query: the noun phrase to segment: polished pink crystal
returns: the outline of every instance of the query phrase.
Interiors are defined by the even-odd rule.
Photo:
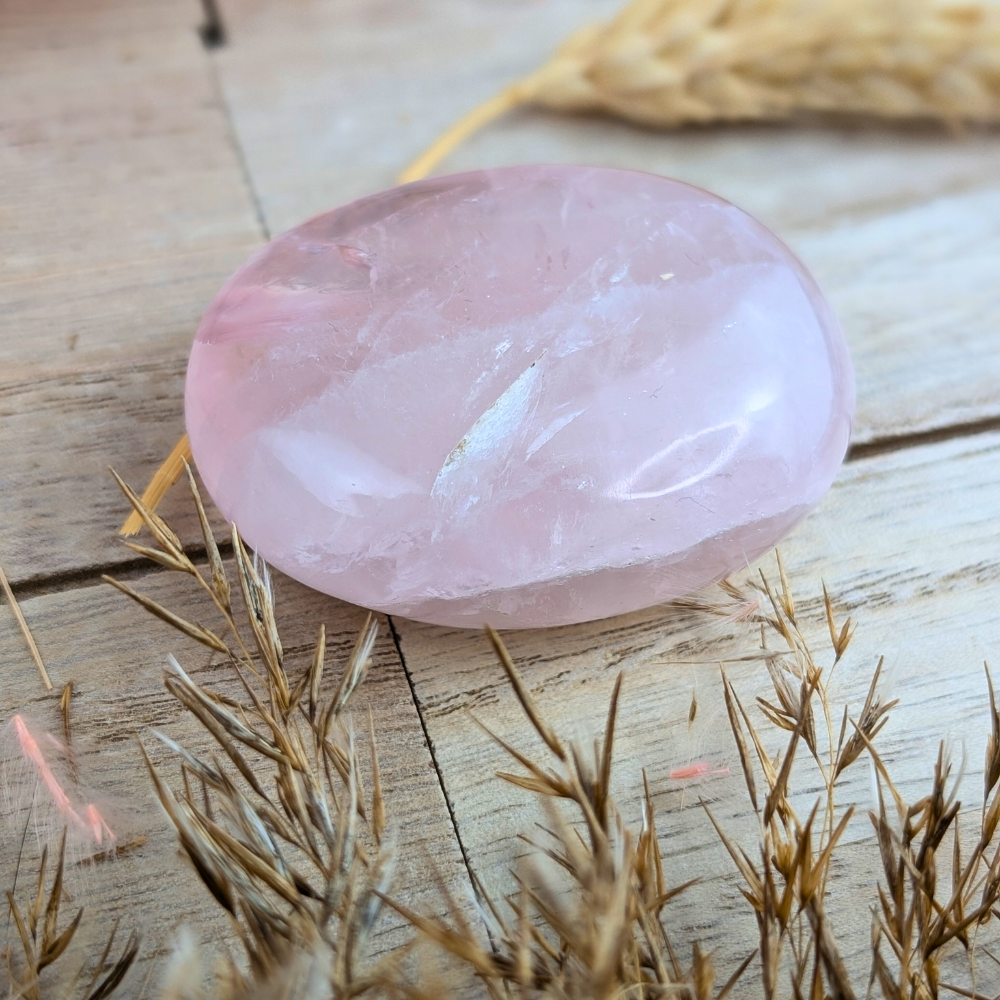
[[[739,209],[704,191],[661,177],[614,169],[545,166],[498,169],[428,180],[380,193],[315,218],[270,242],[226,284],[204,317],[191,353],[186,392],[187,425],[198,469],[220,510],[271,563],[312,587],[371,608],[446,625],[524,627],[565,624],[631,611],[677,597],[740,569],[783,537],[830,485],[847,448],[854,400],[853,377],[842,333],[811,276],[775,236]]]

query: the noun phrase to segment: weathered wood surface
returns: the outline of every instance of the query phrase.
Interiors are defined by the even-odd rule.
[[[167,930],[183,917],[208,934],[221,927],[152,802],[130,733],[154,725],[193,740],[198,736],[161,688],[159,667],[171,649],[203,666],[208,658],[95,581],[101,567],[128,561],[114,535],[124,507],[104,468],[111,463],[136,484],[147,478],[181,431],[184,358],[197,319],[223,279],[265,237],[344,200],[382,187],[455,116],[536,65],[577,23],[610,14],[618,0],[300,0],[222,0],[228,45],[206,53],[195,31],[203,15],[196,0],[6,0],[0,11],[0,560],[14,581],[56,684],[74,678],[76,727],[86,771],[120,810],[123,829],[149,834],[148,844],[87,884],[102,914],[149,911],[145,964],[163,956]],[[940,737],[968,755],[965,799],[975,805],[986,727],[982,658],[997,659],[999,437],[986,431],[1000,420],[1000,283],[1000,139],[994,131],[953,136],[934,129],[746,127],[656,134],[597,119],[567,119],[526,111],[499,122],[458,151],[443,168],[567,160],[636,167],[681,177],[725,194],[769,223],[805,258],[833,299],[852,345],[860,384],[856,441],[868,455],[848,464],[828,499],[783,548],[804,616],[818,616],[819,580],[826,579],[840,614],[855,613],[861,627],[837,681],[837,692],[858,707],[878,653],[887,655],[886,689],[904,700],[880,739],[905,795],[919,796]],[[606,622],[508,638],[543,709],[568,733],[599,729],[616,672],[626,670],[616,782],[625,816],[638,819],[639,767],[648,769],[673,880],[709,876],[671,909],[678,940],[699,938],[725,962],[750,948],[754,927],[727,859],[695,804],[704,795],[727,828],[752,843],[752,826],[738,776],[721,775],[693,788],[669,777],[672,769],[700,759],[737,769],[722,707],[716,660],[750,641],[737,628],[658,608]],[[514,837],[539,817],[522,795],[491,778],[507,762],[471,722],[468,708],[512,742],[537,748],[480,635],[396,621],[405,667],[385,630],[365,698],[376,711],[391,814],[397,823],[408,901],[432,912],[439,905],[422,860],[428,851],[459,893],[468,886],[460,847],[491,890],[502,891],[525,848]],[[878,867],[865,818],[853,822],[829,902],[859,988],[867,983],[868,912]],[[360,612],[281,580],[278,605],[286,636],[301,656],[323,618],[342,653],[361,620]],[[1,718],[20,708],[41,722],[54,714],[7,609],[0,607]],[[144,570],[143,585],[180,610],[193,607],[182,581]],[[738,662],[730,672],[746,701],[767,687],[758,665]],[[199,537],[182,489],[163,508],[188,541]],[[841,801],[870,804],[869,774],[861,765],[844,782]],[[0,848],[0,871],[8,878],[17,851],[8,839]],[[383,944],[400,941],[399,923],[388,923]],[[700,707],[693,726],[686,721],[693,691]],[[140,994],[144,969],[130,981],[128,996]]]
[[[195,30],[201,14],[196,0],[176,0],[140,5],[82,0],[16,3],[0,3],[0,415],[0,558],[14,582],[87,569],[123,556],[113,536],[121,505],[106,468],[114,462],[126,477],[139,479],[167,453],[183,429],[181,398],[186,353],[199,316],[222,280],[262,238],[206,53]],[[185,513],[182,525],[197,530]]]
[[[182,387],[186,353],[197,319],[221,282],[263,238],[207,54],[196,32],[202,13],[196,0],[170,0],[140,5],[112,0],[56,0],[50,4],[0,3],[0,561],[17,588],[57,690],[46,696],[8,609],[0,607],[0,717],[7,726],[15,710],[58,731],[58,687],[72,678],[74,731],[82,774],[109,808],[121,840],[148,835],[147,845],[100,869],[73,871],[79,897],[92,911],[95,937],[113,916],[144,931],[143,951],[124,995],[148,994],[175,927],[184,922],[208,940],[220,940],[227,926],[183,859],[153,797],[133,738],[139,731],[157,758],[164,758],[146,732],[153,725],[197,744],[199,734],[161,686],[164,657],[173,650],[205,680],[225,684],[226,670],[208,666],[206,654],[99,582],[100,568],[132,560],[114,533],[127,508],[106,470],[111,463],[136,482],[149,472],[182,432]],[[441,907],[428,858],[458,895],[467,895],[468,879],[406,677],[388,627],[383,627],[373,667],[357,706],[371,705],[377,718],[389,818],[396,835],[401,878],[413,905],[429,910]],[[278,579],[282,629],[296,665],[306,658],[320,621],[326,621],[332,665],[345,656],[364,617],[360,611]],[[32,828],[22,844],[32,780],[9,737],[0,744],[6,791],[0,868],[5,889],[12,883],[21,857],[19,892],[46,830]],[[169,606],[200,619],[206,612],[182,579],[144,570],[139,584]],[[192,543],[198,538],[189,498],[177,490],[162,511]],[[406,937],[399,918],[388,918],[376,937],[378,951],[390,950]]]

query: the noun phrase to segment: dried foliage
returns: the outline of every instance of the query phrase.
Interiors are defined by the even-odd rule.
[[[91,866],[116,857],[147,841],[141,836],[121,846],[96,805],[82,801],[72,746],[71,711],[72,681],[64,687],[60,700],[66,761],[65,785],[61,784],[39,742],[18,712],[10,718],[20,756],[34,773],[34,791],[22,834],[12,887],[6,893],[8,938],[0,950],[0,963],[7,973],[5,996],[30,1000],[103,1000],[117,992],[139,951],[139,935],[132,931],[116,960],[112,958],[119,925],[116,920],[97,957],[91,955],[92,941],[81,941],[90,934],[79,934],[85,910],[80,906],[69,922],[59,921],[62,902],[73,900],[65,881],[68,839],[76,846],[98,846],[98,852],[78,860],[75,864]],[[49,846],[45,846],[38,861],[34,893],[28,901],[17,899],[17,878],[24,856],[24,846],[29,824],[34,823],[37,834],[46,822],[37,812],[39,800],[44,801],[63,825],[51,885],[46,885],[49,866]],[[57,743],[51,734],[45,733],[46,748]]]
[[[185,466],[193,460],[188,436],[186,432],[178,441],[166,459],[156,472],[142,495],[142,500],[148,509],[154,512],[171,486],[179,480],[184,473]],[[131,537],[137,535],[143,527],[144,522],[138,510],[133,509],[120,530],[121,535]]]
[[[119,485],[157,544],[153,549],[127,541],[130,548],[172,571],[189,575],[210,598],[232,639],[183,618],[117,580],[105,579],[157,617],[224,658],[245,694],[237,701],[199,685],[172,657],[165,679],[167,689],[212,738],[212,752],[195,753],[159,732],[154,734],[177,758],[180,785],[173,787],[140,744],[156,793],[191,863],[215,900],[229,915],[246,960],[229,959],[217,974],[212,996],[311,995],[312,984],[323,983],[325,996],[345,998],[363,995],[387,977],[385,971],[367,966],[364,948],[381,911],[392,867],[392,853],[383,846],[384,812],[375,743],[369,743],[372,784],[370,796],[363,789],[357,743],[344,711],[367,671],[378,628],[371,614],[330,697],[320,696],[326,661],[325,629],[321,626],[310,666],[294,679],[286,670],[266,566],[249,556],[234,525],[232,548],[243,621],[235,610],[234,587],[207,520],[195,480],[184,463],[201,526],[210,573],[205,574],[185,552],[174,532],[118,478]],[[200,979],[182,976],[174,995],[198,995]],[[297,982],[303,991],[287,992]]]
[[[542,1000],[609,1000],[628,997],[722,1000],[751,972],[756,982],[743,988],[773,1000],[848,1000],[876,990],[886,1000],[935,1000],[944,992],[984,1000],[976,990],[975,962],[981,929],[1000,914],[1000,719],[988,670],[991,721],[978,832],[972,840],[959,837],[958,783],[942,747],[927,796],[907,804],[874,744],[894,705],[880,695],[881,661],[876,667],[860,712],[833,708],[830,680],[855,634],[851,619],[838,623],[829,594],[822,592],[829,653],[814,654],[779,556],[776,587],[764,574],[740,587],[725,580],[718,599],[686,601],[687,607],[743,625],[760,641],[740,659],[761,663],[771,689],[748,706],[722,666],[723,700],[760,839],[752,846],[737,843],[704,803],[707,822],[733,861],[757,934],[757,948],[731,969],[718,970],[700,944],[668,933],[669,902],[694,883],[669,878],[669,857],[661,854],[649,782],[645,777],[640,823],[631,827],[611,795],[613,752],[622,677],[615,684],[602,738],[591,745],[565,738],[550,727],[496,631],[486,630],[498,660],[545,754],[540,760],[484,728],[518,767],[497,777],[535,797],[546,817],[526,863],[514,875],[517,891],[501,902],[474,885],[481,920],[475,920],[439,879],[446,918],[417,913],[393,898],[373,719],[368,719],[372,794],[363,791],[357,746],[346,709],[366,670],[376,632],[370,618],[332,694],[323,697],[325,638],[321,628],[311,665],[294,678],[287,673],[265,566],[247,554],[234,528],[232,553],[250,643],[241,640],[232,586],[189,470],[189,483],[202,523],[209,575],[188,558],[174,533],[123,483],[121,487],[157,543],[155,549],[126,543],[162,566],[193,577],[226,623],[217,633],[187,620],[120,583],[110,581],[152,613],[228,662],[245,695],[236,700],[200,686],[173,660],[164,683],[210,738],[214,751],[198,754],[157,733],[177,761],[179,782],[172,786],[146,756],[154,787],[187,855],[218,904],[230,915],[244,958],[225,960],[206,995],[201,951],[184,936],[161,987],[169,999],[380,996],[424,1000],[449,996],[448,986],[403,975],[401,953],[373,966],[365,948],[385,904],[406,918],[422,940],[474,971],[491,997]],[[833,863],[855,811],[838,803],[838,782],[862,761],[874,774],[873,843],[882,875],[871,900],[871,968],[867,982],[853,982],[826,907]],[[39,926],[40,900],[24,919],[11,901],[30,971],[63,940]],[[964,949],[969,961],[969,984],[942,982],[942,961]],[[816,787],[822,792],[805,814],[796,811],[797,786]],[[780,735],[780,752],[767,752]]]
[[[9,910],[17,935],[17,943],[11,942],[4,949],[4,962],[8,975],[8,997],[35,1000],[52,997],[86,1000],[104,1000],[116,991],[136,958],[139,945],[138,937],[133,931],[117,959],[111,959],[118,927],[117,923],[113,926],[101,952],[95,961],[73,962],[70,947],[80,927],[84,911],[81,907],[69,922],[60,928],[60,908],[67,891],[64,885],[66,834],[64,830],[59,846],[57,862],[51,885],[47,886],[48,850],[44,848],[38,868],[36,889],[30,902],[19,904],[12,891],[7,892]],[[52,969],[44,979],[42,973],[58,964],[69,968]]]
[[[836,808],[835,782],[865,753],[874,771],[877,808],[868,813],[876,835],[884,880],[872,902],[872,964],[867,990],[877,985],[885,1000],[933,1000],[942,990],[973,998],[974,988],[940,982],[941,961],[949,945],[961,943],[969,958],[970,979],[975,982],[974,934],[997,914],[1000,897],[1000,850],[994,842],[1000,815],[1000,722],[988,669],[992,730],[986,753],[984,794],[979,836],[964,862],[958,827],[960,775],[953,778],[942,744],[928,794],[915,803],[906,804],[873,742],[897,702],[882,703],[877,690],[883,662],[877,664],[861,713],[854,719],[845,705],[835,742],[829,690],[830,677],[854,634],[850,618],[837,628],[830,596],[822,590],[833,660],[825,669],[816,661],[796,616],[795,604],[779,557],[780,591],[775,591],[763,574],[754,590],[762,599],[726,583],[727,601],[701,609],[732,617],[733,609],[758,604],[761,635],[759,657],[769,672],[775,699],[757,698],[758,708],[771,724],[790,734],[782,753],[772,758],[723,670],[726,705],[750,799],[761,822],[759,862],[732,842],[705,808],[744,881],[742,892],[753,908],[759,929],[762,991],[768,999],[780,995],[780,972],[789,974],[793,998],[820,996],[851,999],[859,994],[848,974],[823,904],[835,851],[854,810]],[[826,791],[803,822],[790,803],[791,777],[800,743],[819,771]],[[816,711],[821,712],[827,736],[825,749],[817,741]],[[942,853],[951,877],[944,887],[938,877],[938,855]],[[893,801],[896,822],[891,822],[885,809],[885,794]],[[767,792],[761,799],[754,776],[763,775]]]
[[[460,143],[491,120],[521,105],[537,105],[564,112],[603,112],[653,127],[676,127],[682,124],[785,119],[800,113],[836,113],[894,119],[935,119],[951,124],[1000,122],[1000,11],[994,3],[933,0],[632,0],[609,23],[585,28],[572,35],[548,63],[462,118],[403,173],[401,182],[424,177]]]
[[[455,912],[453,928],[403,911],[422,933],[475,967],[497,997],[509,995],[492,983],[503,983],[515,996],[576,1000],[633,996],[648,998],[679,995],[690,1000],[722,1000],[757,957],[761,991],[768,1000],[779,996],[852,998],[856,995],[824,907],[831,862],[854,811],[835,807],[835,780],[868,748],[894,703],[882,705],[877,694],[880,664],[856,724],[845,709],[839,739],[835,741],[828,690],[829,674],[845,653],[853,633],[850,620],[837,629],[829,597],[824,599],[833,650],[825,678],[797,621],[795,603],[779,558],[780,592],[762,574],[757,585],[744,590],[724,581],[722,600],[715,603],[688,602],[689,608],[760,626],[761,648],[749,656],[765,664],[774,696],[756,699],[763,720],[788,735],[781,754],[769,755],[762,735],[722,669],[725,703],[749,798],[758,819],[762,839],[753,853],[735,844],[705,805],[709,821],[735,863],[759,931],[759,944],[715,990],[716,975],[711,958],[694,942],[684,950],[691,958],[683,962],[662,921],[664,904],[693,883],[670,887],[663,870],[670,859],[661,857],[647,780],[641,829],[631,832],[610,797],[611,752],[622,677],[615,685],[603,742],[589,756],[581,745],[563,742],[546,724],[495,631],[488,635],[528,719],[555,761],[548,768],[491,734],[527,773],[497,776],[537,795],[547,815],[548,843],[535,843],[537,861],[518,878],[519,896],[508,902],[513,916],[505,920],[496,904],[484,898],[492,950],[482,949]],[[800,746],[818,769],[826,792],[803,821],[791,804],[792,778]],[[887,1000],[918,995],[908,984],[913,974],[900,964],[895,993],[878,981]],[[920,902],[953,929],[970,923],[949,924],[937,899]],[[910,942],[915,954],[926,945],[917,933]],[[557,805],[560,801],[573,807],[575,823]],[[989,914],[980,904],[975,920]],[[825,730],[827,747],[821,747],[820,730]]]

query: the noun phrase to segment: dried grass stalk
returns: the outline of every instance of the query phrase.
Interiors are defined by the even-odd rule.
[[[606,26],[582,30],[569,40],[550,63],[524,83],[531,100],[560,110],[607,111],[647,125],[672,126],[688,122],[781,119],[800,111],[849,113],[888,117],[994,122],[1000,119],[1000,17],[993,4],[928,0],[709,0],[635,0]]]
[[[630,830],[610,795],[614,738],[622,679],[620,674],[613,690],[603,739],[588,747],[559,739],[540,713],[497,633],[490,629],[489,638],[527,718],[546,746],[553,766],[533,760],[491,733],[492,737],[528,774],[498,773],[498,777],[537,796],[545,812],[542,840],[523,838],[534,850],[530,860],[517,875],[517,894],[499,905],[477,884],[480,908],[489,933],[489,945],[467,922],[460,909],[445,891],[451,921],[428,919],[389,899],[389,905],[405,916],[423,936],[478,973],[492,998],[520,997],[553,1000],[601,1000],[629,996],[644,998],[678,996],[684,1000],[722,1000],[753,958],[752,954],[717,993],[713,989],[714,967],[697,943],[685,949],[691,959],[682,959],[661,918],[666,904],[698,880],[668,885],[660,852],[650,789],[646,781],[642,825]]]
[[[193,460],[188,436],[186,432],[179,440],[163,463],[158,469],[140,498],[149,511],[155,512],[166,493],[183,474],[186,465]],[[120,530],[121,535],[128,537],[138,534],[144,523],[137,509],[133,509]]]
[[[0,587],[3,591],[20,630],[28,646],[43,683],[48,691],[52,691],[52,684],[36,642],[17,601],[4,570],[0,566]]]
[[[1000,751],[995,737],[987,745],[985,793],[978,840],[965,858],[958,833],[957,782],[941,750],[928,795],[911,805],[903,801],[873,743],[894,704],[879,698],[880,660],[857,721],[845,705],[838,738],[829,691],[830,675],[846,651],[853,633],[849,620],[838,628],[829,596],[823,591],[831,658],[825,667],[813,652],[797,618],[796,604],[779,558],[780,591],[763,576],[743,589],[726,581],[720,604],[700,603],[701,610],[732,619],[732,607],[757,609],[740,619],[763,631],[760,651],[752,655],[764,662],[775,696],[756,700],[770,734],[759,731],[723,670],[725,702],[749,796],[760,825],[760,843],[751,851],[734,842],[706,807],[707,816],[734,863],[759,932],[758,950],[737,966],[715,998],[722,1000],[757,958],[760,993],[769,1000],[780,997],[853,999],[861,995],[841,954],[836,931],[825,909],[833,859],[856,810],[836,805],[836,781],[867,752],[878,777],[879,811],[870,813],[885,879],[873,901],[872,964],[868,994],[876,987],[886,1000],[935,1000],[944,990],[976,1000],[975,954],[980,929],[1000,913],[1000,851],[995,843],[1000,817]],[[498,738],[493,737],[528,773],[497,776],[537,796],[546,813],[547,842],[534,843],[536,854],[518,880],[518,896],[507,901],[510,919],[480,890],[492,948],[481,947],[455,911],[452,924],[421,917],[397,906],[425,936],[478,971],[494,996],[576,1000],[629,996],[705,1000],[713,996],[715,968],[696,940],[690,945],[691,963],[682,963],[661,921],[663,906],[691,883],[667,889],[647,780],[641,831],[630,832],[610,797],[611,751],[622,678],[615,685],[604,739],[589,755],[581,745],[565,742],[550,728],[498,636],[488,636],[527,718],[552,755],[554,768],[534,760]],[[804,746],[825,790],[806,817],[797,815],[791,801],[793,776],[799,768]],[[971,985],[941,983],[941,962],[950,947],[958,944],[968,953]],[[786,745],[773,757],[763,748],[775,730],[786,734]],[[887,818],[881,790],[888,789],[896,805],[898,825]],[[936,876],[941,859],[950,861],[950,884]],[[992,730],[1000,733],[1000,716],[991,697]]]

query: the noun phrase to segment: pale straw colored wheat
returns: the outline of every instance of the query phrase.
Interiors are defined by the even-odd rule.
[[[676,127],[682,124],[783,119],[802,113],[835,113],[901,119],[935,119],[952,123],[1000,121],[1000,4],[945,2],[938,0],[633,0],[609,23],[584,28],[571,36],[548,63],[461,119],[405,171],[400,180],[412,181],[432,170],[456,145],[494,118],[520,105],[538,105],[561,112],[607,112],[650,127]]]
[[[782,118],[799,111],[842,112],[900,118],[927,117],[954,120],[1000,120],[1000,18],[993,5],[917,0],[720,0],[636,0],[608,25],[577,32],[550,63],[524,83],[530,100],[561,110],[610,112],[653,126],[675,126],[681,123]]]

